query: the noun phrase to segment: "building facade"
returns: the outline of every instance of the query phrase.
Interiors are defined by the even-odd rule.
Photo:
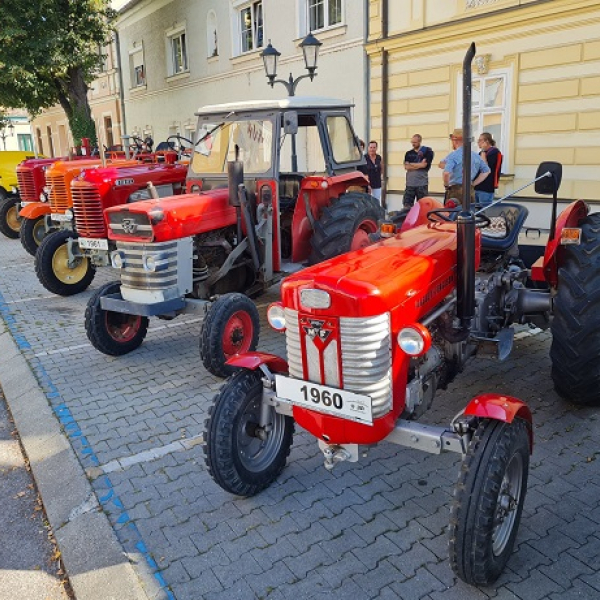
[[[563,181],[559,194],[560,198],[600,201],[600,179],[597,174],[600,161],[600,0],[370,0],[368,53],[371,76],[371,124],[374,135],[383,139],[388,178],[387,186],[390,196],[401,197],[405,185],[404,154],[410,147],[410,137],[417,132],[423,136],[423,142],[435,150],[435,166],[450,150],[448,133],[462,124],[461,74],[463,58],[471,42],[476,42],[477,55],[473,64],[473,139],[484,130],[492,133],[504,155],[500,192],[513,190],[533,179],[537,165],[546,159],[563,163]],[[440,168],[433,166],[430,172],[430,190],[441,193],[443,188]],[[534,196],[533,188],[520,192],[521,197]]]
[[[124,101],[128,133],[143,138],[149,135],[158,143],[175,134],[192,138],[196,124],[194,113],[200,106],[249,99],[269,99],[285,97],[287,93],[282,85],[268,86],[260,54],[270,41],[280,53],[278,78],[287,79],[290,72],[296,77],[306,73],[300,43],[311,30],[321,43],[316,79],[299,82],[298,95],[332,97],[353,101],[355,105],[353,117],[358,135],[366,135],[366,57],[364,52],[366,3],[355,0],[133,0],[120,9],[116,26],[119,42],[124,85]]]

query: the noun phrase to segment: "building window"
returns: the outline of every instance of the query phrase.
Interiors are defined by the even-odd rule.
[[[258,49],[263,47],[263,34],[264,30],[263,21],[263,11],[262,0],[250,3],[239,10],[240,38],[240,52],[243,53]]]
[[[181,30],[168,34],[168,44],[170,51],[170,55],[169,76],[174,75],[188,71],[188,57],[186,41],[186,35],[185,30]]]
[[[44,154],[44,148],[43,144],[42,133],[40,128],[36,128],[37,148],[38,153],[40,154]]]
[[[47,133],[49,149],[49,153],[51,158],[54,158],[55,154],[54,151],[54,147],[52,135],[52,130],[50,126],[47,126]]]
[[[114,147],[114,140],[112,120],[112,116],[105,116],[104,119],[105,145],[109,148]]]
[[[146,85],[146,75],[144,63],[144,59],[143,46],[130,51],[130,63],[131,83],[131,87],[134,88]]]
[[[217,19],[215,11],[212,10],[208,12],[206,24],[207,28],[207,57],[209,58],[218,56],[219,53],[218,48],[217,25]]]
[[[33,151],[33,142],[32,138],[30,134],[17,134],[18,145],[18,149],[22,151]]]
[[[336,25],[342,23],[342,0],[307,0],[308,14],[308,23],[310,31],[315,31]]]

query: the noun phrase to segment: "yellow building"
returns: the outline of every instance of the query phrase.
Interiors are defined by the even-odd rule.
[[[443,192],[441,171],[436,165],[451,149],[447,134],[462,123],[461,75],[463,57],[471,42],[476,42],[477,56],[473,64],[473,139],[484,130],[492,133],[504,155],[500,193],[516,189],[532,179],[539,161],[552,160],[563,163],[563,183],[558,195],[563,199],[600,200],[600,0],[370,0],[369,36],[366,48],[370,66],[370,115],[372,136],[382,141],[382,151],[387,167],[387,190],[393,205],[397,206],[405,185],[404,154],[410,147],[410,137],[417,132],[423,136],[423,143],[435,150],[435,162],[430,171],[430,192]],[[534,197],[533,188],[528,188],[518,195]]]

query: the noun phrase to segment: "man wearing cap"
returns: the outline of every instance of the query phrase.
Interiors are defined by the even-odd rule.
[[[454,198],[461,202],[463,197],[462,180],[463,156],[463,133],[462,129],[455,129],[449,136],[454,150],[446,157],[443,175],[443,180],[446,191],[446,198]],[[470,175],[471,183],[471,200],[474,201],[474,187],[486,179],[490,173],[490,169],[486,162],[476,153],[471,150],[471,171]]]

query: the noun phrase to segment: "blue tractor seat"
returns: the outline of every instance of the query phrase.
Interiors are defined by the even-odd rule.
[[[522,205],[503,202],[491,207],[483,212],[493,222],[491,227],[481,229],[481,243],[482,249],[499,252],[505,252],[509,250],[517,243],[519,234],[528,215],[528,209]]]

